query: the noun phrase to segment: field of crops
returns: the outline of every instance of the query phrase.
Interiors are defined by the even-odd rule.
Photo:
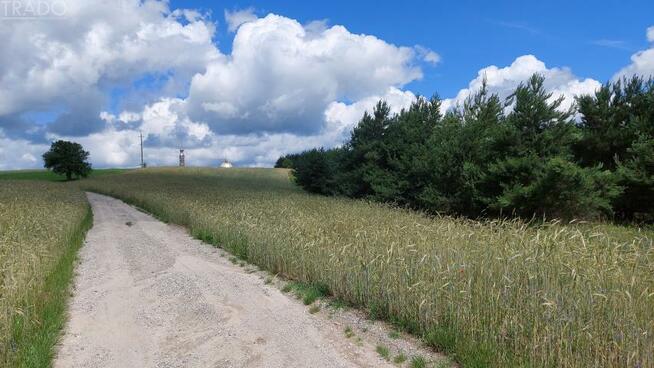
[[[61,182],[66,180],[66,176],[56,174],[50,170],[14,170],[12,171],[0,171],[0,180],[29,180]],[[95,177],[122,173],[127,171],[130,169],[95,169],[90,173],[90,177]]]
[[[387,319],[424,338],[426,342],[447,353],[467,367],[496,366],[572,367],[606,366],[619,367],[654,367],[654,232],[609,225],[576,224],[564,226],[556,223],[529,226],[518,221],[477,222],[448,218],[428,218],[419,214],[364,202],[307,195],[289,183],[288,171],[263,169],[181,169],[150,169],[81,182],[84,188],[118,197],[144,208],[163,219],[189,227],[194,235],[224,247],[240,257],[271,271],[301,281],[326,284],[333,295],[355,305],[363,306],[375,317]]]
[[[0,180],[0,366],[18,366],[41,367],[48,366],[51,353],[65,316],[65,303],[76,251],[82,243],[85,230],[91,225],[91,213],[84,194],[76,187],[68,184],[27,181]]]

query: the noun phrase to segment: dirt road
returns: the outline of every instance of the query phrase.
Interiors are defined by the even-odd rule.
[[[370,367],[391,366],[368,347],[357,347],[343,338],[343,331],[308,313],[307,308],[272,286],[266,285],[257,274],[250,274],[221,257],[222,250],[216,249],[190,237],[184,229],[163,223],[115,199],[90,193],[88,197],[94,211],[94,225],[81,252],[70,310],[70,318],[55,361],[55,367],[347,367]]]

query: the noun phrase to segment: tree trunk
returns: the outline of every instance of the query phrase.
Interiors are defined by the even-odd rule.
[[[70,172],[66,172],[66,176],[68,182],[69,181],[72,179],[72,173]]]

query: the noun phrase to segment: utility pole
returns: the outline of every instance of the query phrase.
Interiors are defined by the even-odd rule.
[[[141,164],[141,168],[144,168],[145,166],[143,156],[143,138],[142,133],[143,132],[139,131],[140,135],[140,154]]]

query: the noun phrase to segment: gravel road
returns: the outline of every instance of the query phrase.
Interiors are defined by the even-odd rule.
[[[345,339],[342,331],[318,316],[309,314],[307,308],[272,286],[264,284],[259,275],[247,273],[221,256],[223,252],[190,237],[183,228],[165,224],[113,198],[87,193],[94,215],[94,224],[82,249],[69,310],[69,319],[54,362],[55,367],[329,367],[373,367],[394,366],[380,358],[368,345],[358,346]]]

